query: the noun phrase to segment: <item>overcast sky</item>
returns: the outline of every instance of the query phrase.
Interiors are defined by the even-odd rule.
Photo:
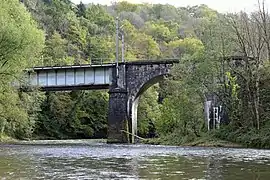
[[[233,12],[237,11],[244,10],[249,12],[256,8],[257,0],[127,0],[128,2],[135,3],[143,3],[145,2],[155,4],[159,3],[163,4],[163,2],[164,2],[177,6],[177,7],[182,6],[205,4],[209,6],[209,7],[219,11],[220,12]],[[118,1],[116,0],[70,0],[73,2],[77,4],[81,1],[84,3],[88,3],[92,2],[102,4],[111,4],[112,1]],[[268,9],[270,9],[268,5],[270,1],[270,0],[266,0],[266,2]]]

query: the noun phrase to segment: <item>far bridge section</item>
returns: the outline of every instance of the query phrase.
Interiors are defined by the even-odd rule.
[[[108,143],[126,143],[130,142],[134,143],[134,138],[137,133],[137,109],[140,96],[152,85],[162,80],[165,76],[169,75],[174,64],[180,61],[177,59],[166,59],[162,60],[151,60],[127,62],[105,64],[93,65],[78,65],[66,66],[44,67],[37,67],[27,70],[27,80],[26,87],[38,87],[44,91],[60,91],[75,90],[79,89],[83,90],[98,89],[108,89],[109,97],[108,124],[108,134],[107,132]]]

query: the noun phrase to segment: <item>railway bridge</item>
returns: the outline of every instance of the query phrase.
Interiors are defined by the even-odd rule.
[[[57,66],[35,67],[27,70],[27,87],[38,87],[43,91],[56,91],[79,90],[104,89],[108,89],[109,97],[108,126],[108,135],[107,133],[108,143],[127,143],[129,142],[134,143],[134,136],[137,132],[137,113],[138,101],[141,94],[151,86],[161,80],[164,76],[169,75],[172,67],[174,63],[178,63],[178,59],[165,59],[163,60],[151,60],[127,62],[115,63],[93,64],[75,65]],[[127,134],[126,131],[130,132],[131,136]]]

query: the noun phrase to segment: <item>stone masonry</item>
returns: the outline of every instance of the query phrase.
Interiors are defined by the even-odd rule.
[[[144,61],[132,62],[120,63],[119,65],[118,78],[116,74],[117,74],[116,69],[113,70],[113,82],[110,88],[109,93],[110,96],[109,101],[108,128],[108,143],[134,143],[135,139],[133,135],[127,134],[126,131],[131,132],[129,133],[137,135],[137,112],[138,102],[140,97],[142,93],[148,89],[149,87],[163,79],[164,76],[169,75],[171,69],[174,63],[179,63],[176,60],[172,61],[165,60],[167,61]]]

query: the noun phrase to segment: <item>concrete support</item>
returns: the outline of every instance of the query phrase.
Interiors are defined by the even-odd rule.
[[[108,125],[108,138],[107,142],[110,143],[128,143],[129,141],[129,136],[124,132],[122,130],[128,131],[128,125],[127,104],[127,93],[128,92],[123,89],[112,89],[109,93],[109,104]]]
[[[137,113],[138,109],[137,111],[139,101],[139,97],[137,98],[132,102],[131,115],[131,130],[132,134],[131,139],[131,143],[135,143],[135,136],[133,135],[137,135]]]
[[[110,96],[109,101],[109,106],[108,127],[108,143],[135,143],[135,139],[134,135],[137,135],[137,111],[139,99],[139,97],[134,100],[134,99],[128,97],[128,93],[124,90],[120,90],[114,89],[115,90],[109,92]],[[125,130],[132,134],[129,134],[123,132],[120,130]]]

